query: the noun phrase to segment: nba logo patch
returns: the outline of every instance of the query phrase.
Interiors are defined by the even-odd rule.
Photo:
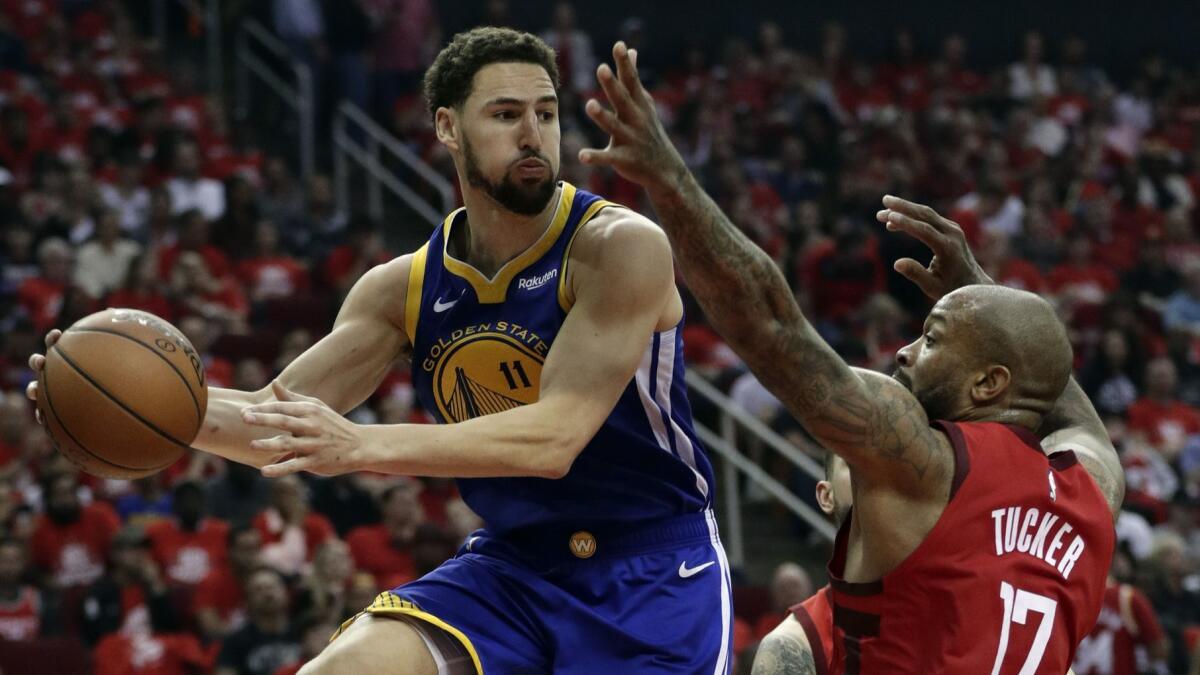
[[[1049,495],[1052,501],[1056,501],[1056,483],[1054,477],[1053,472],[1048,471]]]

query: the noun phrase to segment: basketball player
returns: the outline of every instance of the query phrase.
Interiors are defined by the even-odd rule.
[[[454,159],[466,207],[451,213],[421,249],[370,270],[349,293],[331,334],[290,364],[268,390],[250,393],[210,388],[208,412],[195,447],[256,466],[272,477],[303,470],[326,476],[355,470],[459,478],[463,498],[487,522],[450,561],[427,576],[380,596],[304,671],[305,675],[359,673],[728,673],[731,647],[729,571],[712,515],[712,470],[694,434],[684,386],[681,335],[682,305],[674,280],[670,247],[662,231],[646,218],[558,180],[560,135],[555,54],[536,36],[498,28],[480,28],[455,36],[425,74],[425,91],[438,138]],[[409,356],[418,399],[445,425],[357,426],[341,416],[371,395],[398,356]]]
[[[1071,377],[1071,347],[1049,303],[1032,294],[993,285],[971,256],[960,228],[927,207],[889,196],[877,217],[890,228],[917,237],[936,253],[930,268],[904,258],[895,267],[937,301],[918,340],[898,351],[895,378],[864,378],[837,355],[803,315],[777,266],[730,222],[692,177],[658,121],[653,102],[639,83],[634,54],[618,42],[613,53],[617,70],[602,68],[597,75],[612,110],[590,99],[587,114],[611,137],[607,148],[581,150],[584,163],[610,166],[647,189],[688,283],[713,323],[762,381],[823,445],[843,457],[851,469],[854,507],[838,533],[830,569],[835,632],[833,673],[1063,673],[1098,616],[1114,542],[1113,521],[1123,497],[1123,479],[1117,456],[1093,407]],[[1037,437],[1048,436],[1049,458]]]
[[[809,598],[790,609],[791,614],[762,639],[756,653],[751,675],[786,675],[794,673],[808,675],[825,675],[830,672],[833,649],[833,615],[830,600],[830,586],[825,585]],[[815,491],[819,509],[838,527],[849,513],[852,496],[849,467],[837,454],[827,452],[824,464],[825,478],[817,483]]]

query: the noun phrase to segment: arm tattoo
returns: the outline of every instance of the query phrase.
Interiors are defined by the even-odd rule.
[[[908,468],[917,481],[922,480],[935,456],[936,443],[923,408],[900,384],[856,374],[821,337],[799,309],[793,293],[775,262],[735,227],[689,174],[675,190],[649,193],[662,226],[669,237],[684,276],[711,323],[761,380],[821,443],[851,459],[883,457]]]
[[[810,648],[791,635],[772,633],[763,639],[756,653],[751,675],[815,675],[816,670],[815,662]]]

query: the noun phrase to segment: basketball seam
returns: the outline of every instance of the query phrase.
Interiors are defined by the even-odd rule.
[[[94,388],[119,407],[141,422],[147,427],[169,441],[190,451],[190,445],[180,441],[164,431],[108,392],[88,374],[77,365],[73,361],[57,343],[53,348],[63,359],[70,366],[81,376],[89,382]]]
[[[193,401],[199,423],[203,424],[203,418],[204,412],[200,410],[199,401],[192,389],[191,385],[183,374],[171,361],[142,341],[133,337],[120,332],[101,328],[71,328],[69,332],[92,332],[112,335],[127,339],[148,350],[165,363],[178,375],[185,385]]]
[[[173,464],[177,458],[156,467],[134,467],[116,463],[92,451],[70,432],[69,428],[58,414],[52,400],[51,391],[48,378],[44,378],[42,383],[46,401],[59,426],[63,431],[78,448],[100,462],[116,468],[132,471],[159,471]],[[53,435],[47,426],[47,431],[54,441]],[[72,463],[78,465],[73,459]],[[101,391],[99,387],[94,387]]]

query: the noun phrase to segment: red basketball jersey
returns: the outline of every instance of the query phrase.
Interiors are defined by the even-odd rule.
[[[1046,457],[1033,433],[997,423],[938,423],[952,442],[956,465],[948,504],[934,527],[907,559],[877,582],[850,583],[843,580],[850,518],[838,533],[830,566],[835,635],[832,673],[853,675],[883,673],[1002,675],[1060,675],[1068,670],[1078,644],[1092,629],[1100,610],[1115,539],[1111,512],[1096,483],[1070,450]]]
[[[833,647],[834,632],[833,625],[833,609],[829,586],[825,586],[805,601],[788,609],[802,627],[809,643],[815,666],[815,675],[827,675],[830,671],[830,658],[834,652]]]

